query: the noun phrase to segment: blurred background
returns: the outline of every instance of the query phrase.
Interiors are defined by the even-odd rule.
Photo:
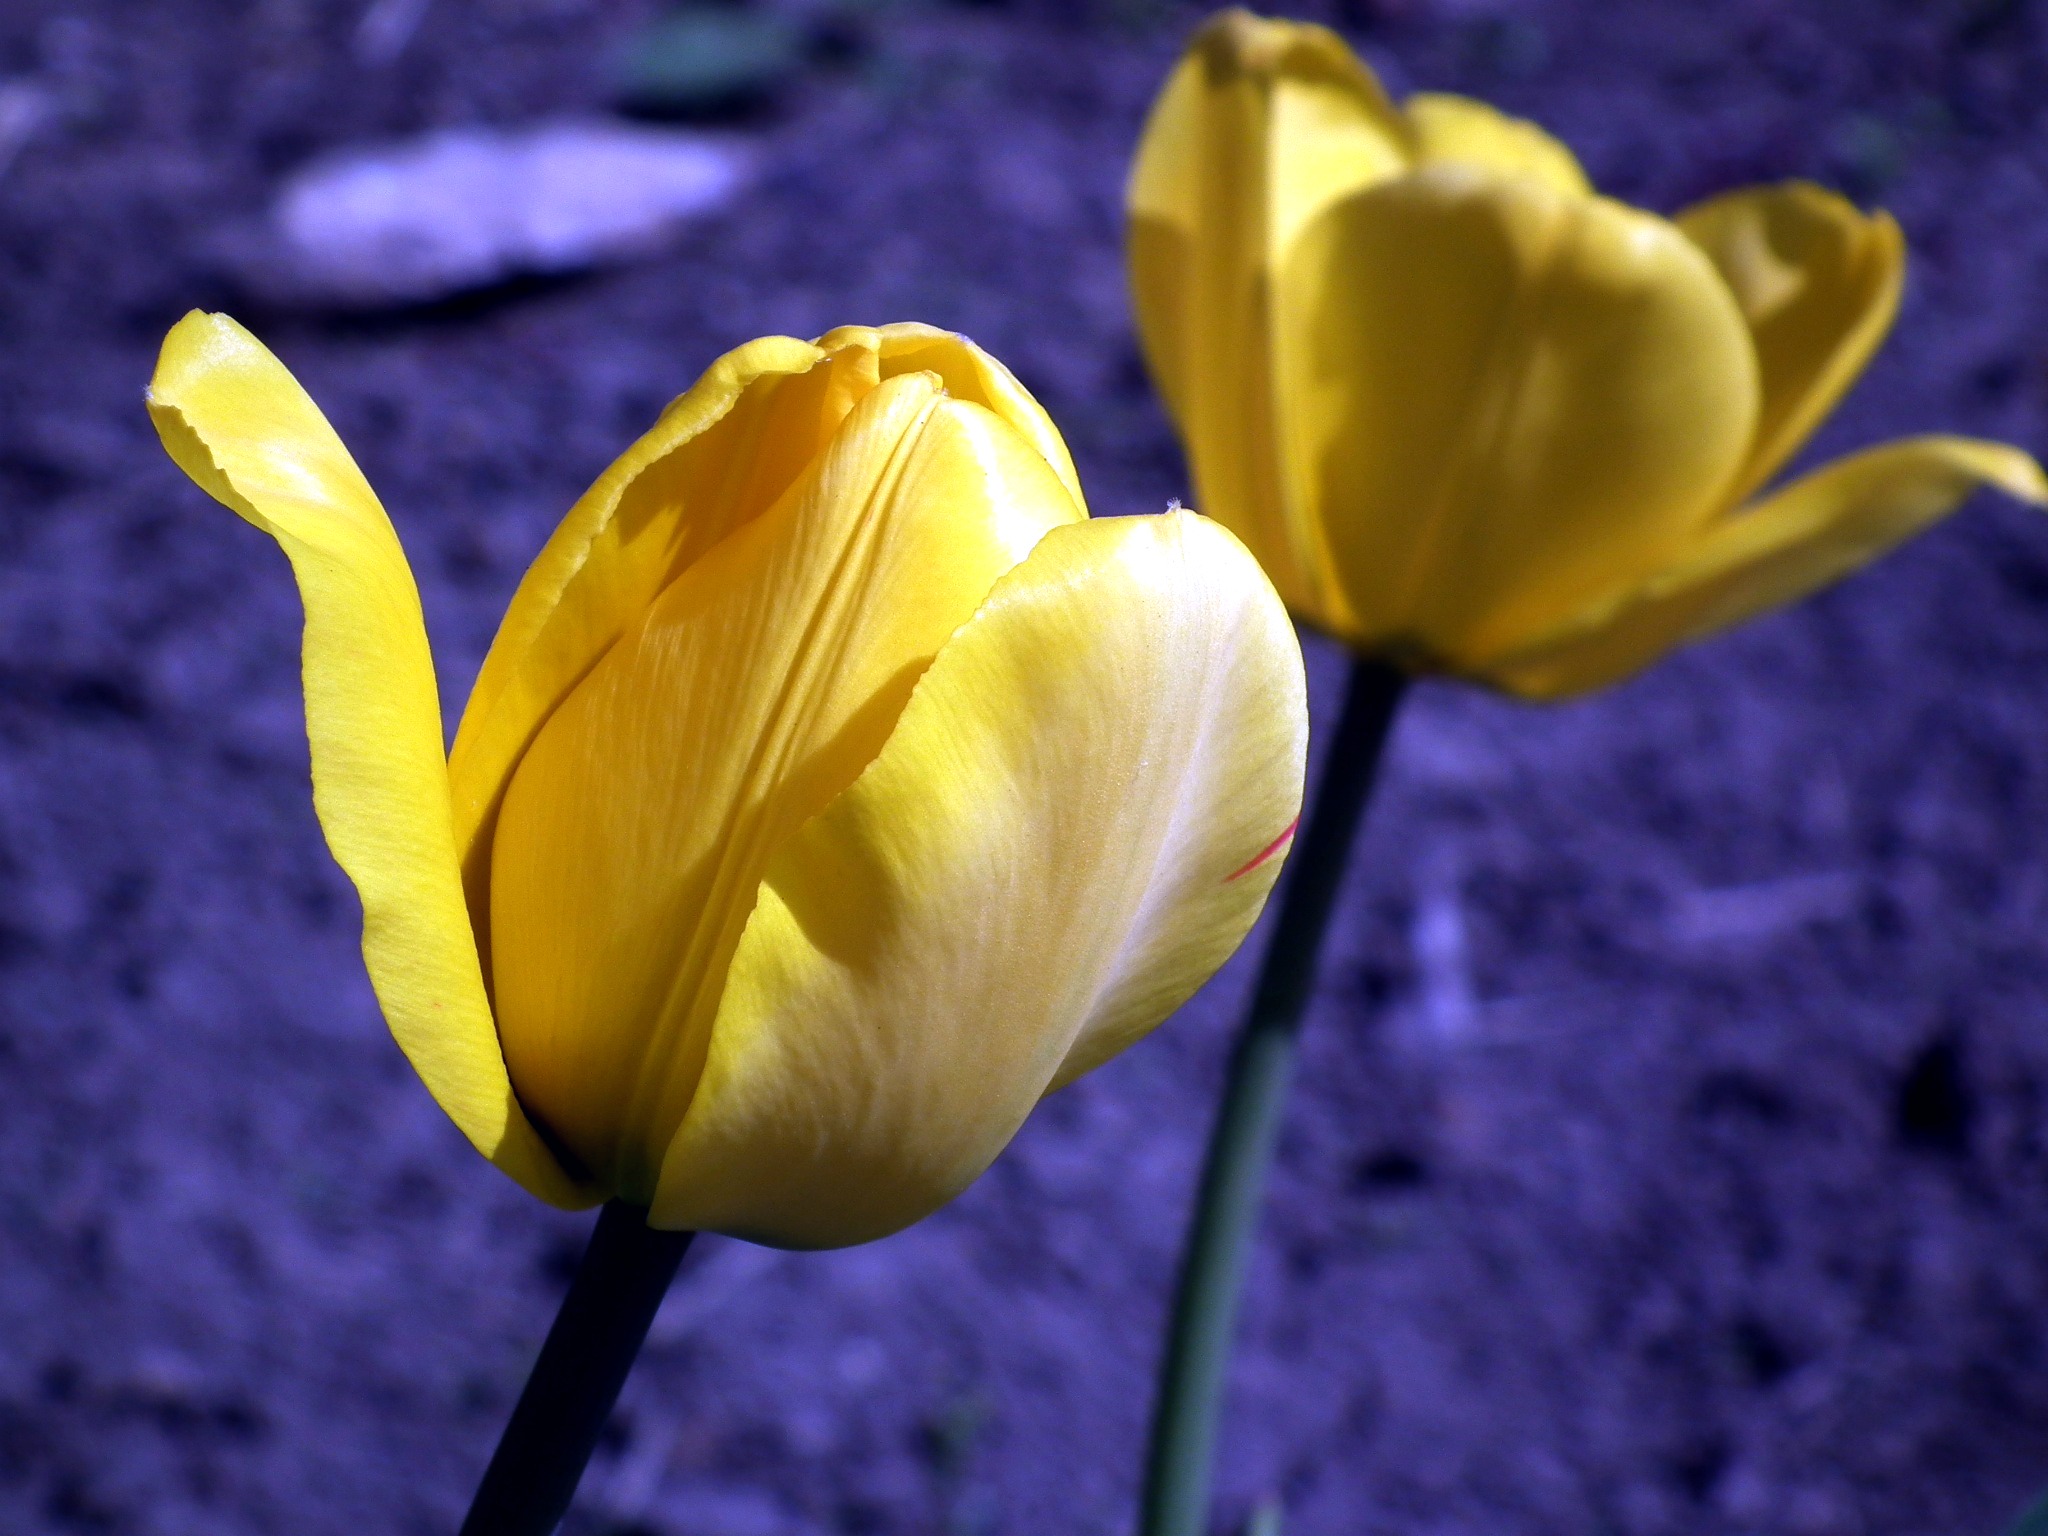
[[[1133,344],[1120,275],[1120,185],[1145,105],[1200,13],[1172,0],[762,0],[718,10],[574,0],[11,0],[0,17],[0,1530],[34,1534],[436,1536],[453,1530],[565,1285],[588,1224],[531,1202],[466,1148],[387,1039],[358,962],[356,907],[311,817],[297,671],[299,605],[277,549],[191,488],[160,453],[140,398],[163,331],[191,305],[230,308],[297,370],[385,496],[418,570],[452,720],[522,566],[578,491],[720,352],[755,335],[915,317],[966,331],[1012,365],[1065,429],[1097,512],[1157,510],[1188,481]],[[2048,1473],[2048,523],[1988,497],[1867,575],[1585,703],[1534,710],[1443,685],[1416,690],[1346,894],[1256,1263],[1223,1444],[1222,1518],[1279,1498],[1292,1536],[1392,1533],[1992,1533]],[[1044,1107],[998,1166],[951,1210],[885,1243],[816,1257],[706,1239],[692,1255],[586,1481],[573,1536],[1014,1536],[1127,1531],[1166,1295],[1220,1063],[1249,975],[1242,956],[1175,1023]],[[1329,12],[1396,90],[1479,93],[1560,133],[1608,192],[1664,211],[1741,182],[1807,175],[1897,212],[1912,254],[1898,331],[1811,456],[1913,430],[1966,430],[2048,449],[2048,9],[2016,0],[1346,0]],[[1315,706],[1328,718],[1342,658],[1308,640]]]

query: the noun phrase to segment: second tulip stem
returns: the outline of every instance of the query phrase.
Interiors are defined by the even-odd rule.
[[[460,1536],[550,1536],[562,1518],[655,1315],[694,1234],[649,1228],[646,1209],[615,1201],[604,1205],[582,1260],[462,1526]]]
[[[2048,1494],[2041,1494],[2005,1529],[2004,1536],[2048,1536]]]
[[[1407,681],[1404,672],[1362,657],[1354,661],[1343,707],[1311,812],[1283,877],[1278,920],[1259,976],[1250,1013],[1229,1064],[1225,1094],[1212,1135],[1183,1263],[1155,1412],[1141,1516],[1141,1536],[1206,1536],[1214,1449],[1233,1328],[1247,1259],[1292,1072],[1299,1030],[1313,988],[1320,951],[1358,824],[1371,795],[1384,745]]]

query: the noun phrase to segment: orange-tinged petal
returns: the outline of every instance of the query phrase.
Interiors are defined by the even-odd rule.
[[[792,1247],[838,1246],[881,1236],[927,1214],[965,1187],[1004,1146],[1042,1092],[1124,1047],[1186,998],[1238,944],[1261,908],[1281,863],[1271,851],[1300,809],[1306,726],[1299,648],[1282,606],[1247,552],[1216,524],[1185,513],[1091,521],[1053,530],[940,652],[875,761],[771,860],[733,964],[700,1087],[667,1158],[651,1218],[657,1226],[710,1228]]]
[[[1508,116],[1482,102],[1457,95],[1422,93],[1410,97],[1403,107],[1417,143],[1419,163],[1460,162],[1474,165],[1498,175],[1531,177],[1566,195],[1590,195],[1593,189],[1575,157],[1565,145],[1529,121]]]
[[[580,1206],[597,1198],[567,1176],[541,1142],[515,1099],[496,1037],[461,887],[435,681],[416,588],[399,542],[379,502],[321,412],[282,365],[244,329],[225,316],[193,312],[168,333],[149,395],[149,410],[170,455],[204,490],[276,539],[291,561],[305,607],[304,686],[316,809],[335,857],[357,888],[364,912],[363,950],[368,972],[391,1031],[433,1096],[477,1148],[531,1192],[559,1205]]]
[[[1898,306],[1904,267],[1903,236],[1888,214],[1865,217],[1844,199],[1808,182],[1742,189],[1695,206],[1678,216],[1679,229],[1707,253],[1731,289],[1750,327],[1760,365],[1761,407],[1750,459],[1728,493],[1731,506],[1750,496],[1791,457],[1862,372],[1890,328]]]
[[[1562,616],[1657,562],[1718,510],[1750,443],[1758,400],[1754,352],[1730,294],[1706,259],[1668,223],[1606,199],[1565,196],[1530,178],[1506,179],[1447,162],[1369,189],[1331,207],[1303,237],[1279,284],[1278,381],[1288,406],[1286,458],[1301,467],[1304,499],[1318,507],[1343,600],[1336,629],[1347,639],[1452,670]]]
[[[1530,698],[1556,698],[1604,686],[1649,665],[1670,650],[1799,599],[1844,577],[1947,514],[1979,486],[1990,485],[2031,503],[2048,503],[2048,481],[2033,458],[2009,446],[1961,438],[1932,436],[1905,440],[1857,453],[1823,467],[1731,518],[1714,523],[1684,555],[1620,597],[1577,616],[1557,632],[1482,669],[1490,682]]]
[[[1307,510],[1296,503],[1277,454],[1281,408],[1274,398],[1270,354],[1272,288],[1275,271],[1300,231],[1334,200],[1406,170],[1414,154],[1407,125],[1369,72],[1335,34],[1319,26],[1261,19],[1234,9],[1206,24],[1176,69],[1147,120],[1128,190],[1130,279],[1138,327],[1150,368],[1187,445],[1200,509],[1229,525],[1254,549],[1291,607],[1315,614],[1327,587],[1319,536]]]
[[[856,404],[824,451],[769,508],[729,533],[684,570],[548,718],[517,767],[497,821],[491,879],[495,995],[507,1059],[524,1102],[611,1187],[639,1201],[651,1197],[663,1152],[694,1092],[728,963],[769,858],[790,834],[860,773],[887,737],[915,681],[942,644],[1049,528],[1083,515],[1037,447],[986,407],[946,397],[933,375],[915,372],[881,382]]]

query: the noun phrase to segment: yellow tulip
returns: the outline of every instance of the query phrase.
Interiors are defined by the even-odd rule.
[[[148,402],[165,447],[201,488],[279,540],[305,602],[304,682],[317,814],[362,900],[366,965],[391,1030],[436,1099],[479,1150],[537,1196],[570,1207],[613,1196],[648,1205],[653,1226],[718,1230],[795,1248],[864,1242],[917,1220],[965,1188],[1007,1143],[1037,1099],[1121,1051],[1183,1002],[1240,942],[1272,888],[1301,798],[1306,732],[1301,656],[1284,608],[1242,544],[1191,513],[1090,520],[1058,432],[1012,375],[961,337],[910,324],[756,341],[721,358],[577,502],[526,574],[497,633],[447,757],[417,589],[390,522],[338,437],[285,367],[230,318],[192,313],[167,336]]]
[[[1568,149],[1535,127],[1458,96],[1419,95],[1397,109],[1364,64],[1328,29],[1227,11],[1204,27],[1153,107],[1130,183],[1130,270],[1143,346],[1190,457],[1199,508],[1234,529],[1259,556],[1292,610],[1358,649],[1416,671],[1447,671],[1529,697],[1565,696],[1624,677],[1672,648],[1819,589],[1941,517],[1983,482],[2038,503],[2048,488],[2034,459],[2005,445],[1944,436],[1917,437],[1857,453],[1774,490],[1764,489],[1861,372],[1895,316],[1905,258],[1897,225],[1804,182],[1744,189],[1663,219],[1596,195]]]

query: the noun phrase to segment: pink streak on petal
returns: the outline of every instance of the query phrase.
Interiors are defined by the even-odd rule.
[[[1273,857],[1294,835],[1299,825],[1299,815],[1259,853],[1225,879],[1226,884],[1249,873]]]

